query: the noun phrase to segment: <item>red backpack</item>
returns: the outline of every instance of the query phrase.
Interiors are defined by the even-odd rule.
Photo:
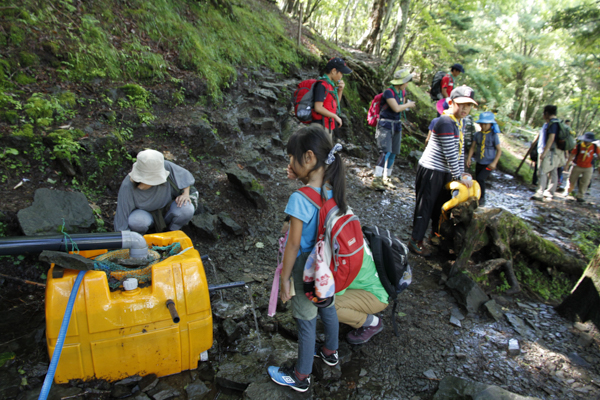
[[[382,100],[383,92],[376,95],[372,101],[367,115],[367,121],[369,126],[376,127],[379,117],[380,113],[382,109],[380,106],[381,100]],[[406,91],[402,91],[402,97],[403,99]],[[384,108],[388,107],[387,103],[384,104]]]
[[[303,123],[308,124],[312,122],[312,109],[314,105],[314,86],[318,80],[316,79],[310,79],[302,81],[298,84],[297,88],[294,92],[292,98],[294,105],[294,111],[297,118]]]
[[[341,216],[338,215],[338,207],[333,197],[323,203],[320,193],[307,185],[297,190],[319,209],[319,222],[317,236],[317,240],[322,240],[325,244],[324,249],[325,259],[333,275],[335,283],[335,294],[345,289],[354,281],[360,270],[363,262],[364,244],[362,229],[358,218],[349,207],[345,214]]]

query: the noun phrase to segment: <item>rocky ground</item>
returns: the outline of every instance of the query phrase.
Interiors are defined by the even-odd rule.
[[[193,119],[195,129],[204,129],[196,108],[183,109],[148,134],[141,126],[125,147],[130,156],[149,146],[167,153],[169,159],[189,169],[196,177],[205,212],[184,230],[201,254],[212,258],[205,265],[209,284],[245,280],[250,290],[235,289],[211,295],[214,318],[214,343],[207,362],[200,362],[198,369],[163,378],[130,379],[117,383],[99,381],[52,386],[51,400],[74,398],[131,398],[149,400],[217,398],[222,399],[311,398],[350,399],[432,399],[444,377],[456,376],[540,399],[600,399],[600,335],[593,325],[567,322],[553,311],[554,302],[546,302],[525,287],[523,292],[509,297],[495,291],[495,287],[483,287],[499,306],[498,321],[484,311],[468,314],[443,283],[442,263],[452,259],[452,255],[436,253],[430,260],[409,256],[414,275],[412,285],[401,296],[396,315],[391,315],[391,306],[381,314],[386,328],[366,345],[350,346],[343,340],[350,327],[341,327],[340,366],[332,368],[315,361],[313,389],[305,396],[277,386],[266,376],[266,367],[286,361],[295,355],[295,328],[289,312],[281,308],[274,318],[267,317],[267,306],[277,253],[277,246],[287,198],[300,184],[286,179],[283,146],[288,132],[294,129],[281,106],[276,104],[278,86],[265,78],[257,102],[272,102],[266,114],[253,102],[234,106],[225,113],[239,115],[235,123],[251,134],[229,129],[230,134],[210,142],[194,142],[193,133],[185,133]],[[45,343],[44,288],[0,277],[2,309],[0,313],[0,354],[10,359],[0,369],[0,398],[25,400],[37,398],[49,362]],[[344,136],[349,203],[364,225],[376,225],[390,230],[405,241],[409,239],[414,205],[415,159],[399,159],[394,172],[397,189],[380,192],[371,191],[373,144],[367,138],[363,146],[348,145]],[[569,202],[561,198],[539,204],[528,199],[534,192],[508,175],[497,171],[491,180],[487,206],[505,208],[525,219],[535,231],[577,256],[578,248],[570,241],[575,232],[588,230],[600,220],[598,176],[586,204]],[[26,175],[13,174],[0,186],[6,231],[19,235],[16,212],[30,205],[36,188],[78,190],[54,165],[39,169],[34,165]],[[117,187],[130,168],[130,162],[124,159],[104,178],[107,189],[93,199],[109,231],[116,204]],[[33,255],[0,258],[0,273],[43,284],[47,268]],[[250,172],[256,181],[249,197],[242,195],[232,176]],[[91,125],[90,139],[102,137],[102,124]],[[227,117],[214,116],[213,126],[226,127]],[[515,338],[520,349],[509,354],[508,341]],[[393,335],[391,318],[398,320],[399,336]],[[177,117],[188,118],[188,124],[179,129]],[[212,146],[205,151],[190,144]],[[240,81],[238,89],[254,84]]]

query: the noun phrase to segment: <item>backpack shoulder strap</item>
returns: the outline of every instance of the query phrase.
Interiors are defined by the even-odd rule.
[[[321,194],[319,193],[313,188],[309,186],[304,186],[299,189],[296,192],[300,193],[302,195],[309,201],[318,209],[320,210],[323,205],[323,201],[321,197]]]
[[[182,192],[175,184],[171,178],[170,173],[168,177],[167,175],[167,180],[170,184],[172,188],[176,194],[180,194]]]

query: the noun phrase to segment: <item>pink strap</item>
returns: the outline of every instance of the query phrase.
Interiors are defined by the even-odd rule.
[[[285,236],[279,239],[279,248],[277,260],[277,267],[275,273],[271,291],[268,309],[268,316],[272,317],[276,314],[277,299],[279,294],[280,280],[280,276],[283,266],[283,257],[285,246],[286,241],[288,234],[286,231]]]

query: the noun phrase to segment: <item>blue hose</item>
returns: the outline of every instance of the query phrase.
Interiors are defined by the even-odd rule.
[[[64,342],[70,321],[73,307],[80,285],[86,271],[80,271],[73,286],[63,319],[56,344],[50,365],[43,384],[38,400],[46,400],[50,391],[56,370],[61,354]]]

